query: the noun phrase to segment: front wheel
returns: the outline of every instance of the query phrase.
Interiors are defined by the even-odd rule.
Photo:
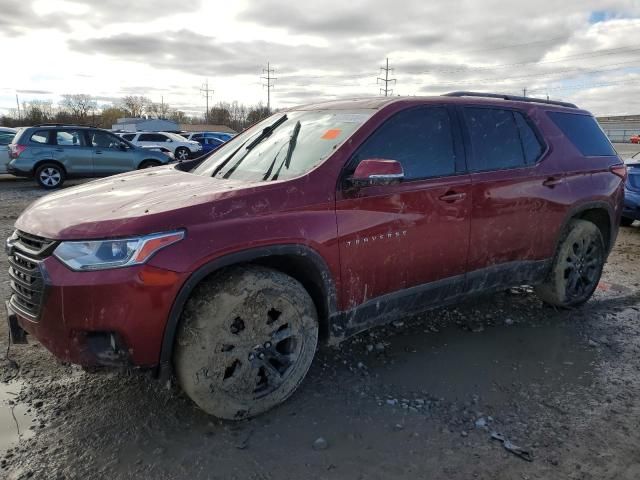
[[[314,357],[318,338],[318,323],[315,305],[304,287],[296,280],[278,271],[258,266],[244,266],[225,270],[204,281],[197,287],[185,306],[175,347],[174,364],[177,377],[182,388],[193,401],[207,413],[223,419],[240,419],[254,416],[264,412],[284,401],[295,391],[305,376]]]
[[[189,158],[190,152],[188,148],[184,147],[178,147],[175,151],[175,158],[178,160],[183,161],[181,160],[186,160]]]
[[[65,171],[59,164],[51,162],[52,163],[44,163],[37,168],[35,175],[36,180],[41,187],[47,189],[53,189],[61,187],[65,179]]]
[[[144,169],[156,167],[161,165],[161,162],[154,160],[145,160],[140,164],[139,169]]]
[[[568,229],[561,240],[550,272],[545,282],[535,288],[536,293],[544,302],[554,306],[563,307],[574,307],[583,304],[591,297],[599,282],[606,257],[604,242],[599,228],[593,223],[583,220],[573,220],[569,225]]]

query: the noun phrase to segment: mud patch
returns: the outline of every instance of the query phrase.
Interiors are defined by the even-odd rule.
[[[29,406],[18,402],[17,398],[22,387],[22,383],[18,381],[14,381],[7,383],[0,383],[0,453],[16,445],[19,441],[24,440],[33,436],[34,431],[29,428],[33,420],[33,416],[28,412]]]

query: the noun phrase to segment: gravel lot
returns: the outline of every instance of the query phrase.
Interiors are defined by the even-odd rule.
[[[471,300],[455,308],[441,309],[356,336],[338,349],[321,349],[302,388],[284,405],[256,419],[234,423],[219,421],[203,414],[173,386],[160,384],[141,371],[123,371],[89,374],[76,367],[57,363],[37,342],[11,348],[12,361],[0,359],[0,479],[36,478],[273,479],[303,478],[386,479],[444,478],[457,479],[640,479],[640,277],[640,227],[622,228],[595,298],[580,310],[559,311],[543,306],[527,287]],[[43,193],[30,182],[0,175],[0,237],[7,237],[20,211]],[[3,255],[0,259],[0,297],[8,295],[7,264]],[[526,452],[517,455],[499,440],[490,438],[494,431]],[[7,349],[7,332],[0,327],[0,349]],[[623,157],[638,150],[627,146],[618,149]],[[5,311],[0,312],[0,324],[5,325]],[[15,422],[20,426],[19,442]]]

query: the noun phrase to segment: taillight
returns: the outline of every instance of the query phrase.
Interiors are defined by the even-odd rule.
[[[9,147],[9,155],[11,159],[17,159],[20,155],[26,148],[26,145],[16,144],[10,144]]]
[[[615,165],[612,165],[609,169],[612,173],[624,180],[626,180],[627,174],[627,169],[625,165],[623,164],[619,164]]]

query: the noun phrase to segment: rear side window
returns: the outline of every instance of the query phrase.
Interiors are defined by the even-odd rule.
[[[450,117],[445,107],[428,107],[426,108],[416,108],[400,112],[389,119],[370,136],[359,149],[355,157],[357,162],[366,159],[384,159],[395,160],[401,163],[404,171],[404,179],[411,180],[455,174],[455,155]]]
[[[581,153],[585,156],[615,156],[616,153],[608,139],[594,118],[588,115],[556,112],[548,112],[549,116],[553,121]]]
[[[134,139],[135,135],[136,134],[125,134],[121,137],[128,141],[132,141]]]
[[[526,163],[530,165],[536,163],[542,154],[544,149],[536,135],[522,114],[518,112],[513,112],[520,135],[524,155]]]
[[[60,146],[86,146],[86,144],[84,136],[84,132],[81,130],[59,130],[55,132],[56,144]]]
[[[33,133],[30,138],[30,141],[36,143],[42,144],[46,144],[48,143],[49,131],[47,130],[38,130]]]
[[[473,152],[470,168],[473,171],[486,171],[522,167],[526,165],[521,136],[513,111],[500,109],[465,107],[464,112],[465,121],[469,131]]]
[[[159,134],[155,134],[152,133],[148,134],[140,134],[138,141],[142,141],[161,142],[165,142],[169,140],[165,135]]]

